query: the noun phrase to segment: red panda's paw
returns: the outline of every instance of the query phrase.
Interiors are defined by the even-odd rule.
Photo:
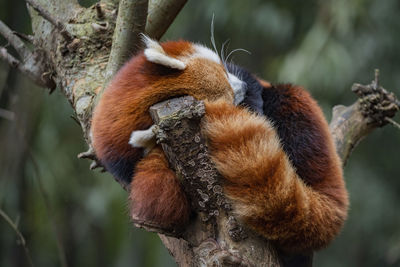
[[[190,211],[190,206],[178,180],[173,171],[169,169],[162,151],[157,147],[146,157],[138,164],[136,173],[131,184],[130,198],[131,206],[131,216],[134,221],[142,221],[146,224],[152,225],[170,231],[179,231],[185,226],[189,219]]]

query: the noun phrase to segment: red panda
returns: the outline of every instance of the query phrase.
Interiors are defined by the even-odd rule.
[[[146,48],[126,63],[116,75],[102,96],[94,112],[91,129],[93,145],[97,156],[106,169],[119,180],[130,185],[131,216],[170,229],[183,228],[188,222],[191,210],[187,199],[174,173],[170,168],[161,148],[155,144],[149,107],[161,101],[177,96],[190,95],[197,99],[205,101],[206,114],[201,126],[209,147],[211,158],[224,178],[223,185],[225,194],[232,204],[234,214],[247,226],[266,238],[275,242],[284,250],[306,252],[324,247],[338,234],[347,216],[348,199],[342,175],[341,163],[336,153],[327,123],[318,105],[303,88],[289,84],[273,85],[256,77],[241,67],[223,62],[213,51],[203,46],[185,41],[159,43],[144,36]]]

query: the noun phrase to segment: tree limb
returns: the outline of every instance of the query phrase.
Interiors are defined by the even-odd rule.
[[[18,31],[14,31],[12,32],[22,40],[28,42],[32,44],[34,43],[34,37],[31,35],[27,35],[22,33],[16,32]]]
[[[162,37],[174,20],[177,15],[183,7],[186,4],[187,0],[150,0],[149,5],[149,13],[147,19],[146,27],[145,31],[148,36],[154,39],[158,40]]]
[[[381,127],[387,124],[400,108],[399,102],[394,94],[389,92],[380,86],[378,72],[376,71],[375,79],[368,85],[353,84],[352,90],[360,97],[353,105],[346,107],[341,105],[333,107],[333,114],[330,126],[331,132],[334,138],[338,154],[341,158],[344,164],[346,164],[347,160],[355,146],[366,136],[373,130],[378,127]]]
[[[148,0],[121,0],[119,4],[118,12],[111,50],[108,64],[106,72],[106,77],[111,78],[127,59],[136,53],[141,47],[141,39],[140,34],[144,32],[146,23],[148,4]]]
[[[43,87],[50,88],[50,89],[55,87],[54,81],[50,77],[46,76],[46,73],[42,72],[40,66],[41,68],[40,62],[35,60],[34,54],[32,54],[27,58],[25,63],[21,62],[15,58],[10,54],[7,51],[4,47],[0,47],[0,58],[8,63],[12,67],[19,70],[22,73],[26,75],[34,82],[39,86]]]
[[[68,32],[64,24],[59,20],[55,18],[54,14],[52,14],[45,9],[38,3],[34,0],[25,0],[34,10],[38,12],[38,14],[51,23],[60,33],[69,44],[73,39],[73,36]]]
[[[15,49],[19,55],[22,59],[29,57],[31,53],[30,51],[25,45],[21,39],[0,20],[0,34],[5,37],[5,38]]]

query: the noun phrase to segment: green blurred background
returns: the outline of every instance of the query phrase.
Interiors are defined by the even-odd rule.
[[[86,149],[79,125],[70,117],[75,114],[59,90],[49,96],[46,91],[33,85],[24,77],[0,61],[0,108],[13,112],[8,119],[0,118],[0,206],[17,224],[25,239],[35,266],[61,266],[57,239],[65,251],[67,266],[176,266],[156,235],[133,228],[129,221],[127,209],[127,195],[109,175],[87,170],[90,163],[75,156]],[[369,83],[372,79],[374,67],[381,69],[381,84],[400,96],[400,2],[396,0],[301,0],[244,1],[240,0],[189,0],[163,39],[186,39],[210,45],[210,25],[212,14],[215,14],[215,34],[219,48],[225,40],[230,39],[229,49],[242,48],[251,51],[251,55],[237,52],[234,61],[248,68],[258,75],[274,82],[292,82],[306,86],[322,106],[328,119],[334,104],[350,104],[356,99],[349,90],[353,82]],[[314,266],[400,266],[400,131],[390,125],[374,132],[357,147],[344,170],[351,199],[349,218],[340,236],[326,249],[316,254]],[[0,217],[0,266],[28,266],[22,247],[17,240],[16,234],[4,220]],[[31,33],[29,17],[23,0],[0,0],[0,18],[16,31]],[[81,1],[82,5],[88,6],[96,1]],[[6,45],[5,39],[0,39],[0,46]]]

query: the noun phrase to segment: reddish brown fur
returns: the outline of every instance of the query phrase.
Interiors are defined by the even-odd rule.
[[[175,229],[185,226],[189,218],[190,207],[185,195],[174,173],[169,167],[161,148],[158,146],[152,150],[150,154],[140,161],[137,167],[135,177],[131,184],[130,201],[131,199],[131,214],[134,219],[144,220],[149,223],[155,223],[160,226],[167,229]]]
[[[112,162],[122,158],[134,163],[139,160],[131,186],[131,211],[134,218],[154,223],[166,228],[177,228],[183,226],[189,218],[190,210],[187,200],[174,174],[170,169],[161,149],[157,146],[142,160],[142,149],[132,147],[128,143],[132,131],[148,129],[152,123],[148,110],[150,106],[165,99],[181,95],[191,95],[198,99],[208,100],[206,107],[206,119],[203,124],[204,132],[208,139],[211,155],[219,171],[224,177],[224,191],[233,203],[235,213],[247,225],[267,238],[275,241],[285,249],[295,251],[305,251],[325,246],[339,231],[346,217],[348,202],[343,180],[340,161],[336,154],[326,121],[314,100],[302,88],[285,86],[273,88],[269,83],[259,80],[268,90],[276,89],[283,90],[294,100],[287,105],[279,105],[276,109],[280,116],[291,117],[292,113],[304,115],[307,119],[306,127],[314,128],[316,134],[315,140],[320,156],[311,155],[301,168],[295,169],[281,145],[277,130],[273,128],[270,122],[243,109],[233,106],[233,93],[222,65],[203,58],[192,58],[186,62],[187,66],[183,71],[169,68],[148,62],[142,53],[128,62],[118,73],[103,95],[95,111],[92,125],[93,143],[97,155],[102,162]],[[167,55],[182,58],[193,52],[192,44],[184,41],[161,44]]]
[[[258,82],[260,83],[262,87],[267,88],[267,87],[271,87],[271,83],[260,78],[256,77]]]
[[[129,61],[116,75],[111,83],[105,91],[95,110],[92,124],[93,144],[99,159],[104,163],[125,159],[133,164],[142,157],[142,148],[134,148],[128,144],[131,133],[136,130],[141,130],[149,128],[152,122],[148,112],[150,106],[154,104],[175,96],[190,95],[198,99],[215,100],[222,97],[228,101],[233,101],[233,93],[226,76],[223,66],[207,59],[199,58],[194,58],[189,61],[185,70],[181,71],[172,69],[156,64],[147,61],[143,52]],[[133,211],[148,218],[161,218],[165,219],[166,215],[160,215],[156,213],[164,209],[164,214],[174,214],[167,209],[181,205],[179,201],[174,205],[166,201],[158,203],[160,206],[154,209],[150,207],[149,201],[144,197],[139,196],[138,190],[147,187],[146,183],[157,184],[157,170],[153,168],[148,172],[137,172],[133,179],[136,186],[132,186],[132,192],[136,192],[130,197],[134,200],[140,199],[140,201],[133,201]],[[191,53],[191,43],[181,41],[161,44],[165,51],[173,56],[181,55],[186,56]],[[178,225],[183,219],[173,216],[167,222],[171,225]],[[161,175],[170,178],[172,173]],[[172,185],[166,190],[173,191]],[[185,219],[188,215],[182,214]],[[161,220],[162,224],[167,223]]]
[[[92,123],[93,143],[99,158],[109,158],[115,150],[117,157],[122,155],[128,157],[139,152],[128,144],[131,131],[147,129],[152,123],[148,110],[151,105],[174,96],[185,95],[191,95],[198,99],[206,99],[213,100],[223,97],[229,100],[234,97],[222,66],[208,60],[199,58],[191,60],[187,67],[184,71],[173,70],[147,61],[142,53],[141,55],[135,57],[124,66],[117,74],[110,85],[104,93],[95,111],[94,118]],[[163,45],[174,53],[173,44],[167,43]],[[178,47],[185,46],[183,41]]]
[[[326,169],[321,181],[311,187],[307,186],[298,175],[281,147],[279,139],[274,129],[268,121],[263,118],[259,117],[225,102],[220,101],[206,104],[206,121],[204,125],[204,132],[208,139],[212,158],[220,172],[226,180],[224,189],[227,196],[231,199],[236,213],[246,224],[270,240],[274,240],[284,249],[294,251],[306,251],[323,247],[337,235],[346,217],[348,202],[341,171],[340,162],[333,148],[333,142],[329,136],[325,139],[331,158],[331,169]]]
[[[166,53],[171,56],[175,57],[179,56],[183,54],[188,54],[193,53],[193,48],[191,43],[186,41],[181,40],[179,41],[170,42],[162,43],[161,45]]]

